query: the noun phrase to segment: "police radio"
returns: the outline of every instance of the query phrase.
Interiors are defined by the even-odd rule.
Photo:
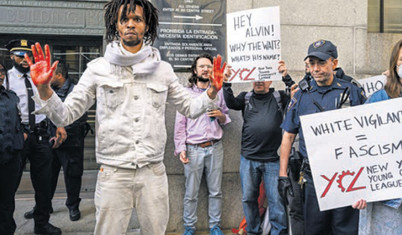
[[[298,87],[304,92],[308,91],[310,88],[310,83],[312,79],[312,78],[310,74],[306,74],[304,78],[298,83]]]

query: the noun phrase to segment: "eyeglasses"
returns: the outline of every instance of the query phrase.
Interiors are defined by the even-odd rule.
[[[207,68],[208,69],[212,69],[212,65],[198,65],[197,67],[202,69]]]

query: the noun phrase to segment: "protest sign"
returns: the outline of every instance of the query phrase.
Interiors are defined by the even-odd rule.
[[[313,178],[318,200],[321,211],[351,205],[360,199],[364,199],[370,202],[402,197],[402,97],[385,101],[348,108],[301,116],[302,127]]]
[[[385,84],[386,80],[386,76],[384,75],[380,75],[376,76],[363,79],[358,80],[358,81],[361,85],[363,88],[365,92],[367,97],[371,95],[375,92],[383,88]]]
[[[281,56],[280,21],[279,7],[269,7],[243,11],[227,14],[227,43],[228,63],[232,66],[233,72],[229,82],[243,82],[273,80],[281,80],[281,75],[278,71],[278,62]]]

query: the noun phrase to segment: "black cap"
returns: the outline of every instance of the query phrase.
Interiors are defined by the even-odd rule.
[[[11,53],[18,56],[24,56],[24,54],[28,52],[32,52],[31,47],[34,43],[34,42],[29,40],[23,39],[15,39],[17,40],[13,40],[9,41],[6,47],[10,52]]]
[[[308,54],[305,59],[309,57],[316,57],[320,59],[321,60],[326,60],[330,58],[331,57],[336,58],[338,57],[337,48],[332,42],[325,40],[318,40],[310,45],[308,49]]]

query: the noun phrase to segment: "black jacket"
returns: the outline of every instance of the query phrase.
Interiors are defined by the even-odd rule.
[[[280,91],[281,101],[281,106],[280,108],[273,94],[274,90],[272,87],[267,94],[257,94],[252,92],[247,105],[245,98],[247,92],[242,92],[235,98],[230,83],[224,83],[223,88],[224,99],[228,108],[236,110],[242,110],[243,114],[243,120],[241,148],[241,155],[247,159],[265,162],[270,161],[277,161],[279,158],[277,151],[281,143],[282,135],[282,129],[280,128],[283,118],[283,113],[290,98],[284,92]]]
[[[57,149],[61,149],[65,147],[83,147],[84,143],[84,139],[87,126],[86,123],[88,117],[86,112],[84,115],[77,120],[71,124],[65,127],[64,127],[67,133],[67,137],[66,141]],[[62,101],[64,101],[69,93],[73,90],[74,86],[70,79],[66,79],[65,83],[63,85],[60,89],[55,89],[56,94],[60,97]],[[49,127],[50,133],[52,137],[55,136],[57,127],[52,123],[50,123]]]
[[[5,163],[9,160],[15,155],[14,153],[23,149],[24,142],[23,137],[23,131],[21,125],[20,111],[18,107],[19,99],[17,95],[13,91],[7,90],[2,86],[0,84],[0,164]]]

